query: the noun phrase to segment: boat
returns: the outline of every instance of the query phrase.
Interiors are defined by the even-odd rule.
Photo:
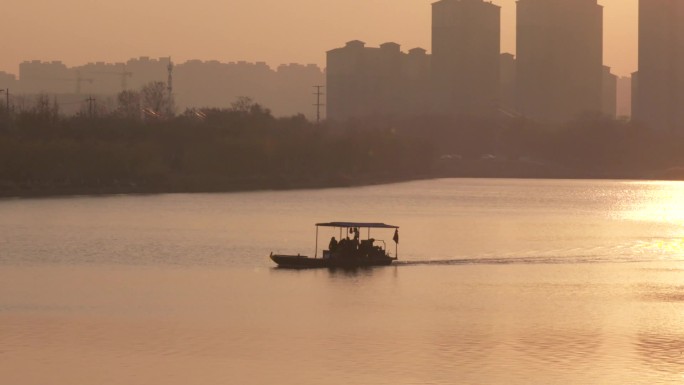
[[[279,268],[300,269],[329,268],[352,268],[378,266],[388,266],[398,259],[399,227],[382,223],[342,222],[316,223],[316,249],[314,257],[300,255],[292,255],[270,254],[271,260],[277,264]],[[328,248],[323,250],[320,259],[318,253],[319,228],[334,228],[339,230],[339,240],[333,236],[330,241]],[[371,238],[371,230],[377,229],[394,230],[393,240],[395,244],[395,252],[393,257],[387,250],[386,240]],[[362,238],[362,231],[366,237]]]

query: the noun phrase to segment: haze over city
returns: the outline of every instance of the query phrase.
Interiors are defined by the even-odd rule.
[[[316,0],[264,1],[235,0],[228,2],[200,0],[191,3],[176,1],[146,0],[95,1],[71,0],[48,2],[41,0],[5,0],[5,9],[10,9],[0,26],[0,34],[13,37],[3,40],[0,71],[17,74],[19,63],[25,60],[60,60],[72,67],[96,61],[121,62],[137,56],[163,57],[170,56],[180,63],[191,59],[228,61],[243,60],[252,62],[264,61],[273,67],[286,62],[313,63],[325,67],[325,52],[352,39],[360,39],[373,46],[389,41],[397,42],[405,49],[420,47],[430,50],[431,0]],[[626,76],[637,69],[637,0],[599,0],[604,7],[604,62],[618,75]],[[515,0],[493,0],[501,9],[501,51],[515,53]]]
[[[682,385],[684,367],[684,20],[683,0],[67,0],[2,0],[0,75],[0,385],[391,385],[442,384],[532,385]]]

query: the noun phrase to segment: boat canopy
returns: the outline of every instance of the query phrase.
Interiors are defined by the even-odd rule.
[[[361,228],[375,228],[394,229],[398,229],[399,226],[390,225],[382,223],[371,223],[349,222],[331,222],[329,223],[317,223],[316,226],[321,227],[327,227],[348,228],[352,228],[356,227]]]

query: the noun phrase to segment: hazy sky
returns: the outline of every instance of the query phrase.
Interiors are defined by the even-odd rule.
[[[117,62],[140,56],[160,57],[171,56],[177,62],[193,59],[228,61],[265,61],[273,66],[291,62],[325,64],[325,50],[343,46],[346,41],[360,39],[372,46],[388,41],[396,41],[406,50],[418,46],[430,49],[431,0],[145,0],[3,0],[3,17],[0,21],[0,71],[18,73],[18,64],[25,60],[61,60],[70,66],[95,61]],[[637,69],[637,0],[598,0],[605,8],[605,64],[612,66],[617,74],[626,75]],[[515,0],[492,0],[502,6],[502,51],[515,52]]]

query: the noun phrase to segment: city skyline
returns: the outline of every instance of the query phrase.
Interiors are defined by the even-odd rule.
[[[240,97],[247,97],[267,107],[277,116],[288,116],[302,113],[312,119],[316,112],[311,103],[311,89],[308,85],[324,83],[324,73],[318,66],[294,64],[271,67],[262,62],[253,63],[241,62],[222,63],[215,61],[188,61],[173,64],[172,78],[174,100],[179,113],[187,108],[225,108]],[[15,97],[13,103],[23,108],[42,93],[52,94],[57,103],[65,106],[60,111],[68,116],[80,111],[83,98],[95,96],[100,106],[106,110],[115,110],[116,95],[123,91],[138,91],[151,82],[167,83],[169,58],[156,58],[140,57],[116,64],[100,62],[71,68],[60,62],[45,62],[37,61],[25,62],[20,65],[19,81],[0,73],[0,89],[9,88]]]
[[[442,0],[432,4],[432,52],[429,56],[419,47],[402,54],[398,44],[389,41],[376,48],[357,40],[351,41],[343,47],[328,51],[327,80],[329,119],[347,119],[356,117],[429,113],[441,115],[502,116],[523,116],[542,122],[567,122],[585,113],[601,113],[614,118],[617,110],[617,77],[603,62],[603,7],[594,0],[518,0],[517,5],[517,35],[518,57],[500,52],[500,6],[485,0]]]
[[[162,2],[158,0],[133,1],[123,0],[116,3],[92,3],[79,0],[66,0],[57,4],[45,4],[37,0],[7,0],[11,16],[0,25],[0,34],[13,36],[12,41],[6,40],[4,55],[0,59],[0,70],[17,75],[19,64],[26,60],[61,60],[71,67],[97,61],[121,62],[133,57],[146,56],[155,57],[172,56],[177,63],[194,59],[224,61],[264,61],[273,66],[292,62],[324,65],[326,50],[356,38],[374,46],[389,41],[397,42],[405,49],[416,47],[430,48],[430,6],[434,1],[385,0],[367,1],[351,0],[341,1],[293,0],[287,3],[266,0],[258,3],[240,0],[224,5],[212,0],[197,0],[190,9],[180,2]],[[600,0],[605,15],[604,62],[618,75],[628,75],[637,68],[637,0]],[[494,4],[500,5],[502,22],[501,51],[515,53],[515,0],[493,0]],[[308,10],[293,13],[288,9]]]

